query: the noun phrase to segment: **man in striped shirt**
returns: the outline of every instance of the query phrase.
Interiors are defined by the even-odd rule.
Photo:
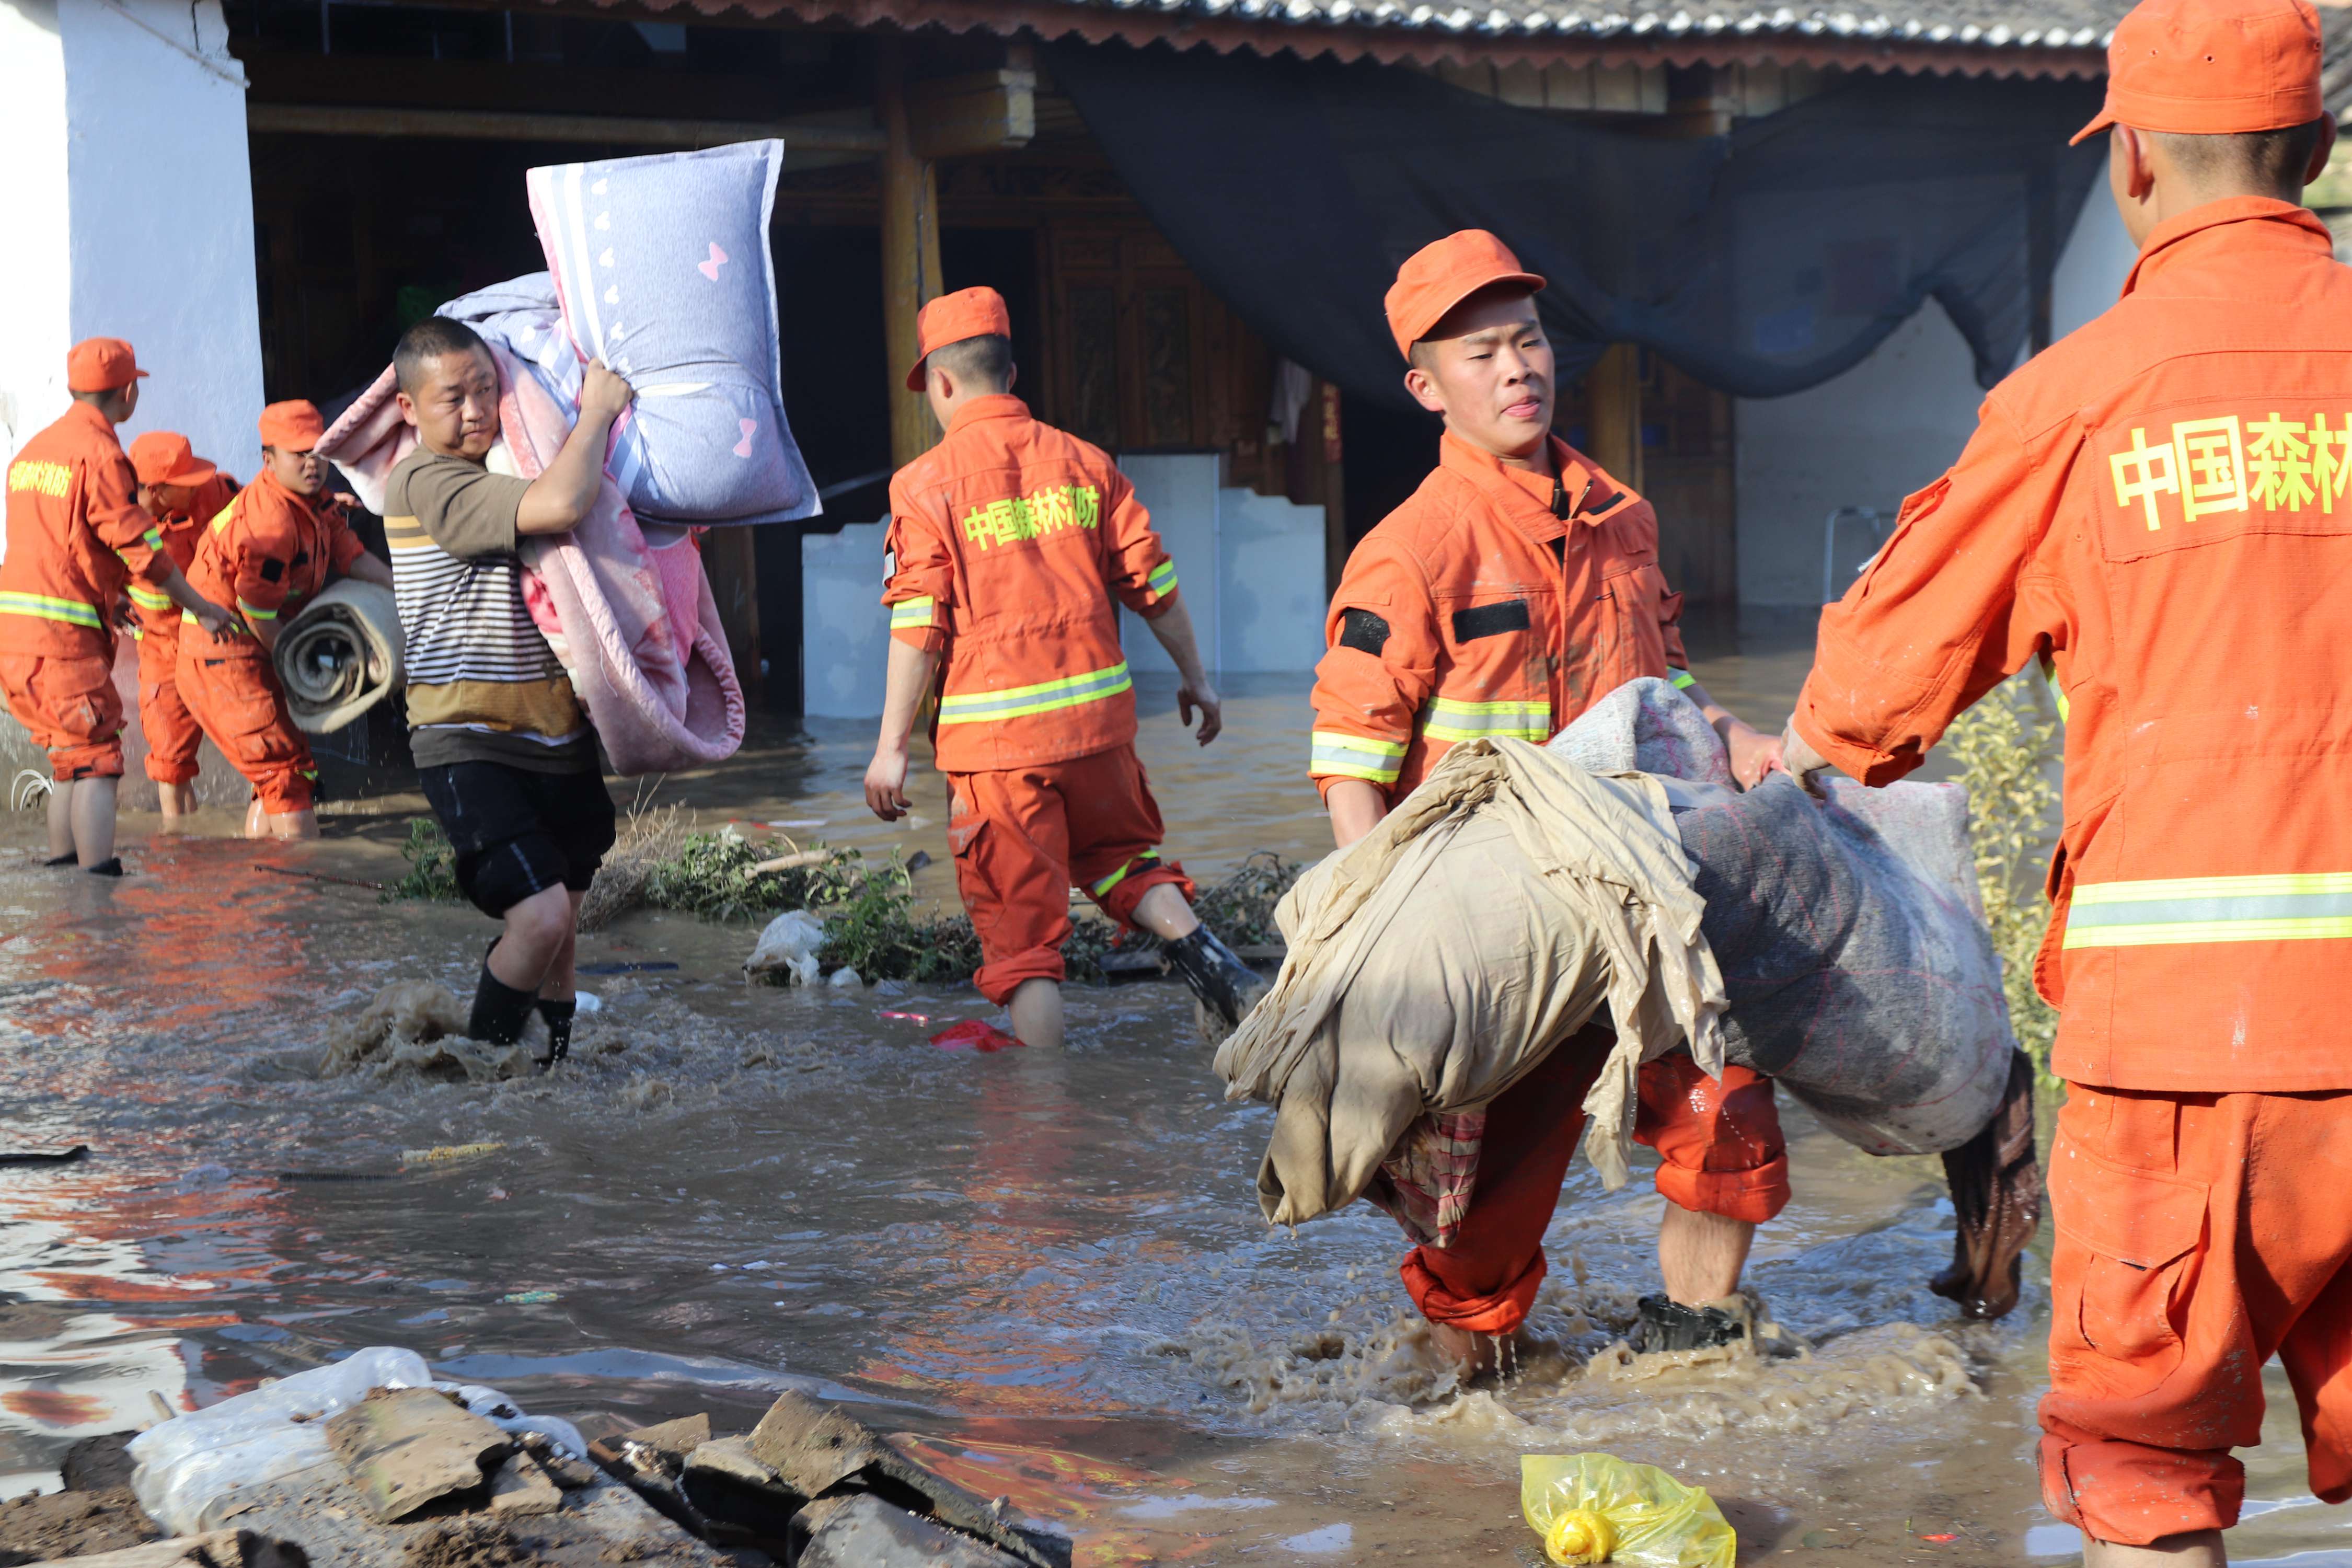
[[[412,752],[427,797],[454,848],[458,884],[478,909],[504,923],[478,980],[467,1034],[493,1045],[518,1041],[535,1006],[550,1028],[549,1066],[566,1054],[575,1005],[573,951],[578,905],[615,835],[615,814],[602,777],[595,735],[562,666],[531,619],[523,596],[520,539],[570,531],[588,512],[599,489],[610,426],[633,398],[628,384],[596,362],[586,367],[577,423],[557,457],[536,480],[490,473],[485,462],[498,437],[499,368],[484,342],[464,323],[431,316],[409,329],[394,353],[399,407],[421,443],[395,467],[387,482],[383,515],[404,637]]]
[[[1137,714],[1118,634],[1117,604],[1139,615],[1179,668],[1178,712],[1205,746],[1221,729],[1221,705],[1202,667],[1171,563],[1129,483],[1103,451],[1034,419],[1013,388],[1009,313],[995,290],[972,288],[932,300],[919,316],[919,357],[907,385],[926,391],[946,437],[892,479],[887,587],[892,634],[881,734],[865,781],[867,804],[886,822],[905,815],[909,735],[935,688],[934,758],[950,784],[950,848],[984,958],[974,982],[988,1000],[1007,1006],[1024,1044],[1059,1047],[1069,888],[1079,885],[1113,920],[1152,931],[1207,1010],[1211,1033],[1231,1029],[1265,986],[1192,912],[1192,886],[1179,865],[1158,858],[1161,820],[1133,749]]]

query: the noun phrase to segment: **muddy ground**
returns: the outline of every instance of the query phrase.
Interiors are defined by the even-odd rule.
[[[318,1074],[328,1044],[385,984],[427,978],[465,992],[492,928],[465,908],[380,903],[415,797],[339,807],[317,846],[247,846],[224,808],[179,837],[127,817],[121,884],[41,870],[32,816],[0,831],[0,1109],[13,1147],[91,1146],[79,1163],[0,1168],[1,1495],[55,1485],[69,1443],[150,1419],[150,1392],[186,1407],[371,1343],[413,1345],[442,1370],[604,1433],[700,1409],[741,1431],[785,1385],[851,1402],[954,1477],[1076,1535],[1080,1563],[1537,1563],[1541,1551],[1517,1511],[1517,1455],[1602,1447],[1711,1488],[1742,1533],[1742,1562],[2065,1563],[2078,1549],[2039,1509],[2030,1464],[2047,1291],[2037,1249],[2023,1309],[2003,1324],[1967,1326],[1925,1284],[1948,1255],[1950,1217],[1935,1161],[1870,1160],[1790,1110],[1796,1202],[1760,1235],[1750,1279],[1781,1321],[1817,1347],[1810,1360],[1630,1377],[1606,1349],[1656,1279],[1647,1173],[1614,1194],[1578,1164],[1549,1237],[1554,1268],[1536,1321],[1563,1350],[1509,1385],[1460,1391],[1438,1368],[1396,1280],[1396,1227],[1366,1206],[1288,1234],[1258,1222],[1251,1183],[1270,1114],[1223,1100],[1181,993],[1165,984],[1074,991],[1066,1054],[944,1052],[928,1037],[989,1010],[968,988],[746,989],[739,976],[751,931],[639,913],[581,945],[599,1002],[558,1077],[483,1084]],[[1169,823],[1168,852],[1211,874],[1261,848],[1317,855],[1328,830],[1303,778],[1304,682],[1234,682],[1226,740],[1197,752],[1148,685],[1143,753]],[[945,857],[937,780],[913,820],[887,829],[856,803],[869,727],[816,722],[803,735],[764,726],[726,767],[661,782],[655,800],[810,839]],[[2232,1542],[2242,1561],[2352,1565],[2352,1533],[2310,1500],[2282,1381],[2263,1447],[2248,1456],[2252,1516]],[[1800,638],[1769,629],[1699,660],[1701,677],[1759,723],[1779,723],[1804,660]],[[917,881],[926,897],[953,899],[937,866]]]

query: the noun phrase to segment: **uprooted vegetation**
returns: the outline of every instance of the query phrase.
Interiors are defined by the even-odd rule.
[[[640,908],[686,913],[713,923],[750,923],[803,909],[822,919],[825,933],[815,957],[822,972],[853,969],[862,979],[940,984],[964,980],[980,965],[980,945],[969,918],[915,894],[911,868],[895,854],[877,865],[855,849],[816,845],[805,847],[782,836],[756,842],[730,826],[702,831],[680,806],[628,812],[581,907],[580,928],[593,931]],[[1273,909],[1304,868],[1262,850],[1222,880],[1201,888],[1196,904],[1202,920],[1230,944],[1260,945],[1280,942]],[[384,894],[386,900],[459,900],[449,844],[431,819],[416,818],[403,850],[410,872]],[[1103,962],[1119,943],[1118,929],[1090,907],[1075,907],[1064,956],[1070,980],[1096,984],[1107,978]],[[778,971],[758,977],[781,985],[790,982]]]
[[[2032,971],[2049,919],[2041,886],[2056,829],[2059,788],[2052,775],[2058,730],[2032,688],[2014,681],[1999,689],[1952,724],[1946,742],[1969,795],[1971,844],[1986,918],[2000,961],[2013,1030],[2045,1080],[2049,1080],[2057,1014],[2035,991]]]

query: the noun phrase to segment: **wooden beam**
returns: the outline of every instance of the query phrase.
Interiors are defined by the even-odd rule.
[[[1613,478],[1638,491],[1643,488],[1641,434],[1642,411],[1638,346],[1629,343],[1612,344],[1586,376],[1589,454]]]
[[[885,320],[893,462],[903,467],[938,442],[941,434],[923,394],[905,387],[905,376],[918,352],[917,319],[921,307],[942,291],[936,176],[933,163],[917,154],[912,142],[901,41],[893,34],[876,37],[877,106],[886,144],[880,161],[882,253]]]
[[[559,115],[436,109],[252,103],[247,108],[248,131],[259,132],[701,147],[775,137],[784,138],[788,152],[823,152],[873,155],[885,152],[885,135],[878,130],[827,124],[661,119],[618,116]]]
[[[1000,69],[907,85],[906,96],[911,142],[917,156],[929,160],[1024,148],[1036,133],[1034,68],[1017,63]]]

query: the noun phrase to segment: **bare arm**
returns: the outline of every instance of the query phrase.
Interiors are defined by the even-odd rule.
[[[344,574],[355,580],[375,584],[389,590],[394,587],[394,581],[391,569],[387,563],[372,554],[364,552],[354,557],[344,570]]]
[[[592,361],[584,373],[579,418],[556,458],[529,487],[517,509],[516,531],[524,536],[559,534],[575,528],[592,509],[602,481],[606,444],[613,423],[633,400],[634,392],[626,381],[606,369],[601,361]]]
[[[1389,806],[1380,788],[1366,780],[1343,777],[1333,780],[1325,796],[1336,847],[1343,849],[1367,834],[1385,816]]]
[[[893,637],[889,644],[884,710],[876,752],[865,776],[865,794],[869,808],[885,822],[896,821],[910,809],[905,788],[911,733],[923,702],[933,685],[939,663],[939,654]]]
[[[1199,654],[1194,629],[1180,588],[1171,592],[1159,612],[1146,618],[1146,625],[1176,666],[1180,676],[1178,696],[1180,721],[1190,728],[1196,706],[1202,716],[1197,734],[1198,744],[1206,746],[1222,730],[1222,702],[1206,674]]]
[[[1752,788],[1782,763],[1780,741],[1755,730],[1715,700],[1703,686],[1694,679],[1683,689],[1727,745],[1732,773],[1742,789]]]
[[[173,562],[163,556],[164,576],[155,580],[155,585],[184,611],[194,616],[205,631],[216,636],[229,629],[236,621],[231,613],[201,595]]]

